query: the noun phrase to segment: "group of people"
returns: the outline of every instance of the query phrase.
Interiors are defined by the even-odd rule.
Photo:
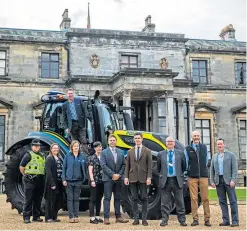
[[[31,144],[31,150],[26,153],[20,162],[20,171],[23,176],[25,198],[23,212],[24,223],[30,223],[31,215],[34,222],[42,222],[41,216],[41,201],[44,194],[45,202],[45,222],[60,222],[57,217],[58,211],[61,207],[64,186],[67,194],[67,205],[70,223],[78,223],[79,201],[82,185],[86,180],[90,180],[90,198],[89,209],[90,223],[95,224],[102,223],[110,225],[110,205],[112,194],[114,195],[114,210],[117,224],[130,222],[122,217],[120,207],[121,192],[123,183],[129,187],[132,200],[133,225],[138,225],[141,213],[142,225],[147,226],[148,200],[148,189],[151,184],[152,176],[152,155],[151,150],[144,146],[142,133],[138,132],[134,135],[135,146],[129,150],[126,159],[121,150],[116,147],[117,139],[113,134],[108,134],[108,148],[102,150],[102,144],[98,141],[93,144],[94,154],[89,156],[84,155],[88,152],[86,140],[85,114],[83,108],[83,104],[74,100],[73,89],[67,90],[68,101],[63,104],[64,126],[66,133],[71,134],[72,140],[69,151],[62,160],[59,154],[59,145],[55,143],[50,146],[50,154],[46,159],[40,151],[40,140],[34,139]],[[208,171],[210,166],[210,185],[216,188],[222,212],[222,222],[219,226],[239,226],[238,209],[235,187],[238,168],[235,154],[224,150],[224,139],[217,139],[218,152],[213,156],[212,161],[205,145],[200,142],[200,134],[197,130],[192,133],[192,142],[183,151],[175,149],[175,140],[172,136],[166,138],[166,150],[159,152],[157,156],[157,171],[159,178],[159,187],[161,198],[161,213],[162,217],[161,226],[167,226],[171,209],[170,204],[173,194],[175,203],[178,220],[181,226],[187,226],[186,221],[183,190],[184,180],[184,173],[187,171],[193,221],[191,226],[199,226],[198,209],[198,187],[204,211],[204,225],[210,228],[210,211],[208,195]],[[230,223],[226,193],[230,201],[232,224]],[[103,207],[104,219],[100,219],[101,204],[104,196]],[[138,209],[138,201],[141,201],[142,209]]]
[[[20,164],[20,170],[23,175],[25,198],[23,213],[24,223],[30,223],[30,217],[33,216],[33,222],[42,222],[41,215],[41,202],[44,191],[45,205],[45,222],[60,222],[57,217],[58,211],[61,207],[63,187],[65,187],[67,195],[67,205],[70,223],[79,223],[79,200],[83,183],[86,179],[90,179],[90,198],[89,209],[90,223],[94,224],[103,223],[109,226],[111,196],[114,195],[114,210],[117,224],[129,222],[121,216],[120,205],[122,183],[129,187],[132,199],[133,225],[138,225],[141,213],[142,225],[147,226],[148,200],[148,188],[151,183],[152,175],[152,152],[142,144],[143,140],[142,134],[138,132],[134,136],[135,146],[129,150],[126,159],[121,150],[116,147],[117,137],[110,135],[108,141],[109,147],[102,151],[102,144],[98,141],[93,144],[95,153],[87,158],[80,150],[80,142],[72,141],[69,152],[62,161],[60,157],[58,144],[52,144],[50,148],[50,155],[45,159],[40,150],[40,140],[33,139],[31,151],[25,154]],[[159,178],[159,187],[161,198],[161,210],[162,220],[159,226],[167,226],[171,209],[170,204],[173,194],[175,203],[178,220],[181,226],[187,226],[186,221],[183,190],[184,178],[184,172],[187,171],[193,221],[190,226],[199,226],[198,207],[198,187],[204,211],[204,225],[210,228],[210,211],[208,195],[208,169],[210,161],[206,146],[200,142],[200,135],[199,131],[193,131],[191,144],[186,147],[184,152],[175,148],[175,141],[173,137],[166,137],[166,150],[159,152],[157,156],[157,171]],[[238,208],[235,187],[237,176],[237,161],[234,154],[225,150],[223,139],[217,139],[218,152],[212,158],[210,170],[210,185],[216,189],[222,212],[222,222],[219,226],[239,226]],[[230,222],[227,200],[227,195],[230,201],[232,224]],[[101,204],[104,196],[103,209],[104,219],[100,219]],[[138,200],[142,201],[142,209],[138,210]]]

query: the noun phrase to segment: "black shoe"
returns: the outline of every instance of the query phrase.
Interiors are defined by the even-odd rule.
[[[197,220],[193,220],[192,224],[191,225],[191,226],[195,226],[199,225],[199,222]]]
[[[240,225],[236,223],[232,224],[229,226],[234,227],[238,227]]]
[[[180,226],[187,226],[186,222],[180,222]]]
[[[42,219],[39,217],[32,220],[34,222],[43,222],[43,219]]]
[[[54,222],[61,222],[61,220],[59,219],[55,219]]]
[[[162,221],[160,224],[160,226],[167,226],[168,224],[168,222],[166,221]]]
[[[223,222],[218,225],[220,226],[230,226],[230,223],[227,223]]]
[[[94,220],[90,219],[90,223],[94,224],[98,224],[98,220],[95,218]]]
[[[139,225],[139,220],[133,220],[135,221],[131,224],[134,225]]]
[[[147,220],[142,220],[142,225],[144,226],[148,226],[148,224]]]
[[[30,219],[24,219],[24,223],[26,224],[31,223]]]
[[[204,226],[211,227],[211,225],[209,221],[205,221]]]
[[[98,222],[99,223],[103,223],[103,219],[99,218],[100,219],[96,218],[95,218]]]

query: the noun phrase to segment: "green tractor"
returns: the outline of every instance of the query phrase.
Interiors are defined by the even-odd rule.
[[[64,93],[55,91],[51,91],[41,97],[41,100],[44,105],[44,109],[41,117],[36,117],[40,122],[40,132],[30,132],[27,137],[17,142],[6,151],[6,155],[10,156],[9,160],[6,164],[6,168],[4,172],[4,184],[7,197],[6,201],[11,203],[13,209],[17,209],[20,214],[22,212],[24,199],[24,193],[22,181],[22,176],[19,171],[19,165],[21,160],[25,153],[29,150],[32,139],[36,138],[40,139],[42,145],[41,150],[43,153],[48,154],[49,148],[52,143],[58,143],[60,146],[60,153],[63,158],[69,152],[70,137],[67,137],[62,124],[62,104],[68,99]],[[87,123],[87,139],[89,150],[93,151],[91,147],[94,141],[102,141],[103,148],[107,148],[107,137],[111,129],[117,138],[117,147],[123,150],[125,157],[129,149],[134,146],[133,137],[134,133],[132,120],[128,113],[123,112],[126,110],[130,110],[131,108],[115,106],[107,102],[99,101],[98,97],[91,98],[84,96],[76,96],[75,100],[83,101],[83,107],[85,111]],[[158,219],[161,217],[160,204],[160,194],[158,188],[158,175],[156,171],[156,160],[158,152],[166,149],[165,144],[166,135],[147,132],[142,132],[145,146],[152,150],[153,162],[153,177],[151,186],[149,187],[148,214],[148,219]],[[89,181],[86,181],[83,186],[80,199],[80,211],[85,211],[89,209],[90,189]],[[128,186],[123,185],[122,196],[122,208],[125,213],[126,211],[131,218],[132,216],[130,191]],[[184,197],[186,213],[190,213],[191,209],[189,192],[185,175],[184,186]],[[183,150],[184,146],[177,140],[175,148]],[[66,210],[66,194],[64,191],[64,196],[62,209]],[[170,204],[171,211],[175,212],[175,207],[173,199]],[[96,91],[96,95],[99,95],[99,91]]]

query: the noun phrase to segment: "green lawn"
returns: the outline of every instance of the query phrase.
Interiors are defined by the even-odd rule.
[[[247,188],[236,188],[237,199],[240,201],[244,201],[246,200]],[[213,189],[213,188],[209,190],[209,200],[218,200],[217,193],[216,194],[216,189]]]

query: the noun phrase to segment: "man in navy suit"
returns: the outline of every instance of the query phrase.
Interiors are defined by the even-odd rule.
[[[103,173],[102,174],[102,180],[104,184],[104,204],[103,202],[104,210],[104,224],[108,225],[110,224],[109,220],[110,214],[110,204],[112,191],[114,195],[114,205],[116,220],[116,222],[121,223],[127,223],[129,220],[124,220],[121,216],[120,208],[121,186],[124,178],[125,162],[124,155],[120,149],[116,148],[116,144],[117,140],[114,135],[110,135],[108,139],[109,148],[102,151],[100,160]]]

